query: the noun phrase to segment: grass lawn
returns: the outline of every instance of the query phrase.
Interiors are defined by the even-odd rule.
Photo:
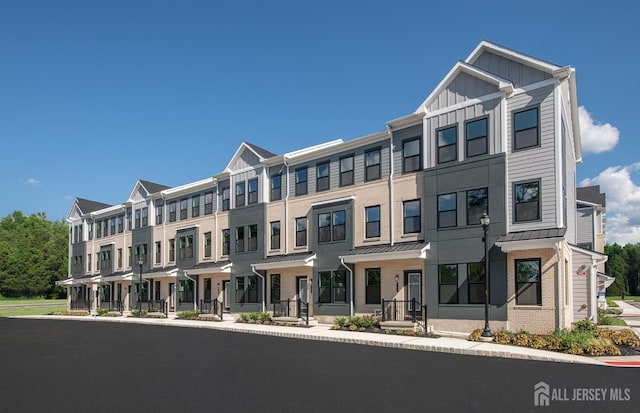
[[[28,315],[46,315],[51,313],[55,311],[66,311],[66,303],[61,305],[42,306],[34,307],[8,308],[0,308],[0,317],[8,317]]]
[[[640,296],[634,296],[626,295],[625,294],[624,301],[631,301],[640,302]],[[607,296],[607,298],[614,300],[619,300],[622,298],[619,296]]]
[[[7,305],[15,306],[18,305],[46,304],[56,305],[62,303],[63,305],[66,301],[66,299],[55,299],[33,298],[12,298],[0,297],[0,307]]]
[[[44,299],[40,298],[26,299],[18,299],[0,298],[0,317],[6,317],[26,315],[45,315],[55,311],[66,311],[66,299]]]

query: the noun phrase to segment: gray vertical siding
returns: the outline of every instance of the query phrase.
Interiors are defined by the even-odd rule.
[[[402,175],[403,171],[403,141],[417,137],[422,138],[423,130],[422,124],[418,124],[410,127],[392,131],[394,149],[393,153],[394,175],[397,176]],[[422,166],[424,169],[425,161],[424,141],[422,144]]]
[[[503,78],[508,79],[513,83],[515,87],[521,87],[547,79],[551,78],[551,75],[523,64],[487,51],[485,51],[473,64],[473,65]]]
[[[464,101],[497,92],[498,90],[497,86],[475,77],[467,73],[461,72],[450,83],[433,101],[427,110],[434,111],[450,106],[464,102]]]

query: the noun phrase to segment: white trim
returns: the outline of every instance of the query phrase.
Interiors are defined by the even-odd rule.
[[[282,269],[286,268],[305,267],[313,267],[317,256],[316,254],[309,257],[297,260],[276,262],[260,263],[251,265],[257,270]]]
[[[503,47],[493,43],[483,40],[478,45],[465,60],[466,63],[473,64],[480,56],[485,51],[490,51],[501,56],[533,67],[537,69],[551,74],[561,68],[561,67],[523,54]]]
[[[561,89],[561,83],[556,81],[553,92],[554,106],[554,118],[555,126],[554,131],[555,137],[554,141],[555,145],[556,169],[556,226],[560,228],[564,227],[564,201],[565,199],[563,195],[563,177],[564,171],[562,166],[563,162],[564,154],[562,150],[562,133],[561,110],[561,101],[560,97]],[[570,184],[567,181],[567,186]]]
[[[495,92],[490,94],[477,98],[470,99],[460,103],[442,108],[437,110],[424,113],[424,118],[427,119],[446,113],[447,113],[485,102],[487,101],[506,96],[505,92]]]
[[[356,199],[355,195],[351,195],[351,196],[344,197],[331,199],[322,201],[314,202],[309,205],[313,208],[314,207],[335,203],[349,201],[354,200]]]
[[[352,264],[364,262],[379,261],[401,260],[410,259],[427,259],[426,251],[430,249],[430,243],[427,243],[421,250],[399,251],[392,251],[388,252],[354,255],[347,255],[339,256],[338,258],[346,263]]]
[[[521,94],[530,92],[537,89],[543,88],[549,86],[554,85],[559,81],[554,78],[550,78],[538,82],[523,86],[519,88],[514,89],[510,97],[514,97]]]
[[[502,252],[508,253],[516,251],[536,249],[555,249],[555,243],[565,241],[564,237],[556,237],[550,238],[529,240],[507,241],[501,241],[495,242],[495,245],[501,248]]]
[[[186,230],[191,229],[199,228],[201,226],[198,224],[194,224],[183,227],[180,227],[175,230],[177,235],[177,232]]]
[[[164,197],[172,195],[177,196],[185,193],[192,192],[196,189],[206,189],[210,187],[212,188],[216,186],[216,179],[212,177],[209,177],[204,179],[190,183],[160,191],[160,194]]]
[[[493,154],[504,153],[505,171],[504,169],[505,176],[504,197],[505,201],[503,204],[504,212],[504,216],[507,217],[506,224],[506,232],[509,233],[511,224],[511,216],[509,216],[509,206],[513,205],[512,201],[509,197],[511,186],[509,174],[509,142],[510,137],[508,133],[509,124],[508,119],[508,110],[507,106],[508,104],[506,95],[501,98],[501,109],[500,107],[501,115],[501,145],[502,147],[500,152],[494,150]]]

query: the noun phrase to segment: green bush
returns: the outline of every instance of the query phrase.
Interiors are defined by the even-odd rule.
[[[601,325],[606,325],[625,326],[627,325],[625,321],[621,319],[620,318],[607,316],[603,310],[599,310],[598,313],[598,324]]]
[[[270,315],[265,312],[252,312],[248,313],[240,313],[240,322],[248,323],[253,324],[263,324],[267,321],[270,321]]]
[[[341,328],[347,328],[351,329],[352,325],[357,329],[362,329],[378,328],[380,327],[379,320],[370,316],[351,316],[347,317],[336,317],[333,324]]]
[[[512,344],[513,338],[514,338],[514,334],[506,330],[502,330],[495,333],[494,334],[494,342],[498,344]]]
[[[617,345],[623,345],[633,347],[640,347],[640,339],[630,330],[614,330],[607,328],[598,328],[595,334],[597,337],[609,339],[612,342]]]
[[[483,331],[483,329],[475,329],[470,335],[468,339],[470,341],[479,341],[480,339],[480,337]]]
[[[187,311],[183,311],[176,314],[176,318],[181,319],[189,319],[187,320],[197,319],[200,313],[196,310],[189,310]]]
[[[139,310],[132,310],[131,312],[131,316],[133,317],[137,317],[140,315],[141,317],[145,317],[147,314],[147,310],[142,310],[140,314]]]
[[[109,314],[109,309],[101,308],[97,310],[98,317],[99,316],[107,316],[108,312]]]
[[[515,335],[512,342],[514,345],[522,347],[529,347],[531,343],[531,337],[529,333],[523,331],[516,334]]]
[[[574,324],[574,330],[579,333],[590,333],[592,334],[596,332],[597,326],[590,321],[585,319]]]

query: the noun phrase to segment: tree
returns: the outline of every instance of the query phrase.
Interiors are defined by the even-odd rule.
[[[605,246],[604,253],[609,256],[605,266],[605,270],[606,274],[615,278],[614,283],[606,289],[607,295],[616,296],[621,295],[622,292],[628,293],[626,285],[626,277],[628,265],[626,261],[625,253],[622,247],[616,243]]]

